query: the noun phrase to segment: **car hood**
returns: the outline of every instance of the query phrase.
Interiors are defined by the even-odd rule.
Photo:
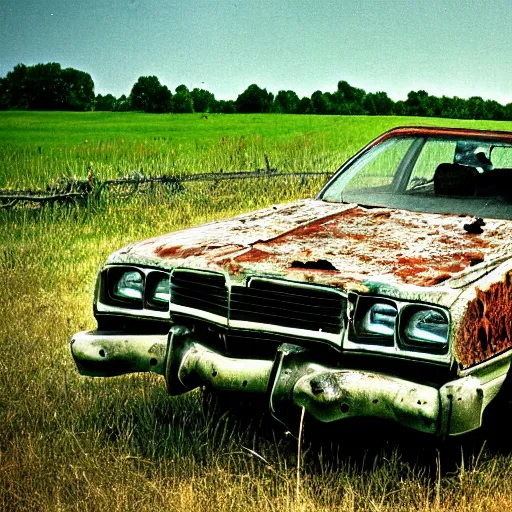
[[[512,255],[512,244],[509,237],[512,221],[486,219],[482,228],[474,217],[457,215],[422,213],[386,208],[365,207],[360,205],[309,200],[285,205],[280,205],[132,244],[112,254],[106,264],[139,264],[170,269],[176,266],[227,272],[233,281],[240,281],[249,275],[258,274],[369,292],[381,293],[411,299],[429,296],[433,302],[450,303],[459,295],[457,291],[478,279]]]

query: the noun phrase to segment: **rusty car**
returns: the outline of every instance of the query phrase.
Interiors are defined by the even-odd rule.
[[[153,372],[163,376],[169,394],[178,395],[200,387],[213,392],[264,397],[272,416],[286,422],[287,415],[298,409],[322,422],[342,421],[348,418],[379,418],[442,437],[464,434],[483,426],[486,410],[508,391],[512,351],[512,133],[458,128],[398,127],[378,136],[340,167],[315,198],[283,204],[131,244],[113,253],[99,272],[93,300],[97,330],[75,333],[70,342],[72,355],[81,375],[107,377],[133,372]]]

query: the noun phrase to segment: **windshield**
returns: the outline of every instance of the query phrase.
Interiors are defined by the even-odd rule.
[[[347,202],[370,206],[380,206],[417,211],[471,215],[482,217],[512,219],[512,145],[488,139],[476,140],[466,138],[452,139],[422,136],[418,137],[392,137],[369,149],[341,170],[322,192],[319,198],[331,202]]]

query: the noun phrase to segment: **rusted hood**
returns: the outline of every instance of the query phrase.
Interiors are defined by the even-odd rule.
[[[481,234],[471,234],[467,229],[476,219],[466,216],[421,213],[385,208],[367,208],[352,204],[337,204],[314,200],[309,200],[286,205],[279,205],[229,219],[215,222],[133,244],[113,254],[106,263],[134,263],[171,268],[178,266],[226,271],[235,279],[256,273],[332,285],[341,288],[363,286],[376,282],[396,288],[434,288],[460,287],[465,275],[480,274],[494,261],[501,261],[512,253],[510,235],[512,221],[486,219]]]

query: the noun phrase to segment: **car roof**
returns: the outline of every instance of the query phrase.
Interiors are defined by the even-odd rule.
[[[483,130],[464,128],[453,128],[426,126],[404,126],[394,128],[384,133],[372,141],[368,146],[373,146],[389,138],[398,137],[422,136],[444,138],[466,138],[476,140],[491,140],[494,142],[498,141],[512,143],[512,132],[501,131],[497,130]]]

